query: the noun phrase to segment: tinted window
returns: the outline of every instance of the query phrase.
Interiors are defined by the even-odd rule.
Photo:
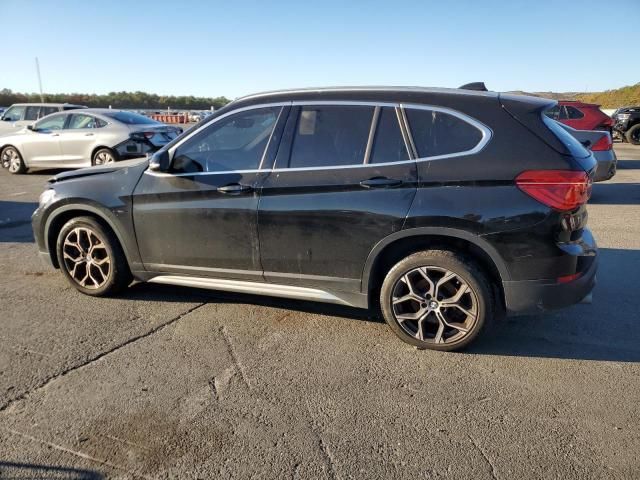
[[[93,128],[97,128],[96,125],[95,118],[91,116],[83,114],[72,114],[67,128],[70,129],[78,129]]]
[[[370,159],[368,163],[380,163],[401,161],[408,160],[409,158],[396,113],[394,108],[385,107],[381,109]]]
[[[39,130],[59,130],[63,128],[67,115],[53,115],[42,120],[35,125],[35,128]]]
[[[427,110],[407,109],[406,111],[410,128],[419,157],[429,157],[464,152],[472,149],[482,140],[482,132],[477,128],[456,116],[443,112]]]
[[[555,106],[545,111],[545,115],[546,115],[550,118],[557,120],[559,118],[560,112],[560,107],[559,105],[555,105]]]
[[[104,115],[113,118],[119,122],[131,125],[150,124],[155,124],[159,123],[154,120],[142,115],[136,113],[123,111],[114,111],[112,112],[104,112]]]
[[[41,107],[40,117],[41,115],[41,117],[54,113],[58,112],[60,110],[56,107]]]
[[[290,168],[303,167],[341,166],[363,164],[373,113],[373,107],[357,106],[307,106],[300,109],[299,115],[292,147],[290,162]]]
[[[18,121],[22,119],[22,115],[25,109],[25,106],[12,106],[5,112],[2,118],[6,121]]]
[[[206,171],[213,172],[258,169],[260,162],[281,109],[281,107],[255,109],[233,114],[214,123],[178,147],[175,154],[172,167],[175,172],[185,172]]]
[[[40,107],[38,106],[28,106],[25,113],[24,120],[34,121],[41,117],[39,115]]]
[[[567,118],[572,119],[580,119],[584,117],[584,115],[581,111],[574,107],[570,106],[566,106],[566,112]]]

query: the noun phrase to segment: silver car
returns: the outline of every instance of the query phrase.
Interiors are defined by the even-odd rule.
[[[181,128],[166,125],[139,114],[127,111],[107,109],[84,109],[52,114],[41,119],[37,122],[12,134],[0,136],[0,160],[3,167],[8,168],[11,173],[24,173],[29,168],[79,168],[110,163],[121,159],[140,157],[157,150],[178,136],[182,132]]]

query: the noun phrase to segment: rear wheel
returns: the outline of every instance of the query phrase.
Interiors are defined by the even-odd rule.
[[[493,313],[493,297],[485,275],[473,262],[460,255],[448,251],[430,250],[412,254],[396,264],[388,273],[382,285],[380,302],[384,318],[391,328],[403,341],[421,348],[446,351],[459,350],[466,346],[477,337]]]
[[[99,165],[103,165],[113,163],[116,161],[116,157],[115,153],[111,150],[107,148],[101,148],[94,153],[92,160],[92,164],[95,166]]]
[[[67,280],[80,292],[93,296],[104,296],[116,293],[128,286],[132,279],[125,255],[115,235],[109,230],[105,228],[95,219],[91,217],[79,217],[70,220],[64,225],[58,236],[56,250],[59,265]]]
[[[634,145],[640,145],[640,123],[633,126],[626,132],[625,136],[628,142]]]
[[[3,149],[1,156],[1,162],[3,167],[8,169],[10,173],[15,174],[21,174],[25,173],[27,169],[21,156],[19,152],[15,147],[10,146]]]

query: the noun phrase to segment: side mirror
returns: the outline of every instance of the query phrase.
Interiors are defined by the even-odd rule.
[[[170,166],[171,160],[168,150],[162,150],[155,153],[151,158],[149,162],[149,169],[152,171],[164,172],[168,171]]]
[[[7,117],[4,117],[3,115],[2,120],[3,121],[11,121],[11,118]]]
[[[27,128],[29,130],[34,131],[34,125],[27,125],[26,129]]]

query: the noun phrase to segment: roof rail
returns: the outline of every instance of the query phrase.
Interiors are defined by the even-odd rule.
[[[485,85],[484,82],[473,82],[465,84],[457,88],[462,89],[468,90],[483,91],[488,91],[488,90]]]

